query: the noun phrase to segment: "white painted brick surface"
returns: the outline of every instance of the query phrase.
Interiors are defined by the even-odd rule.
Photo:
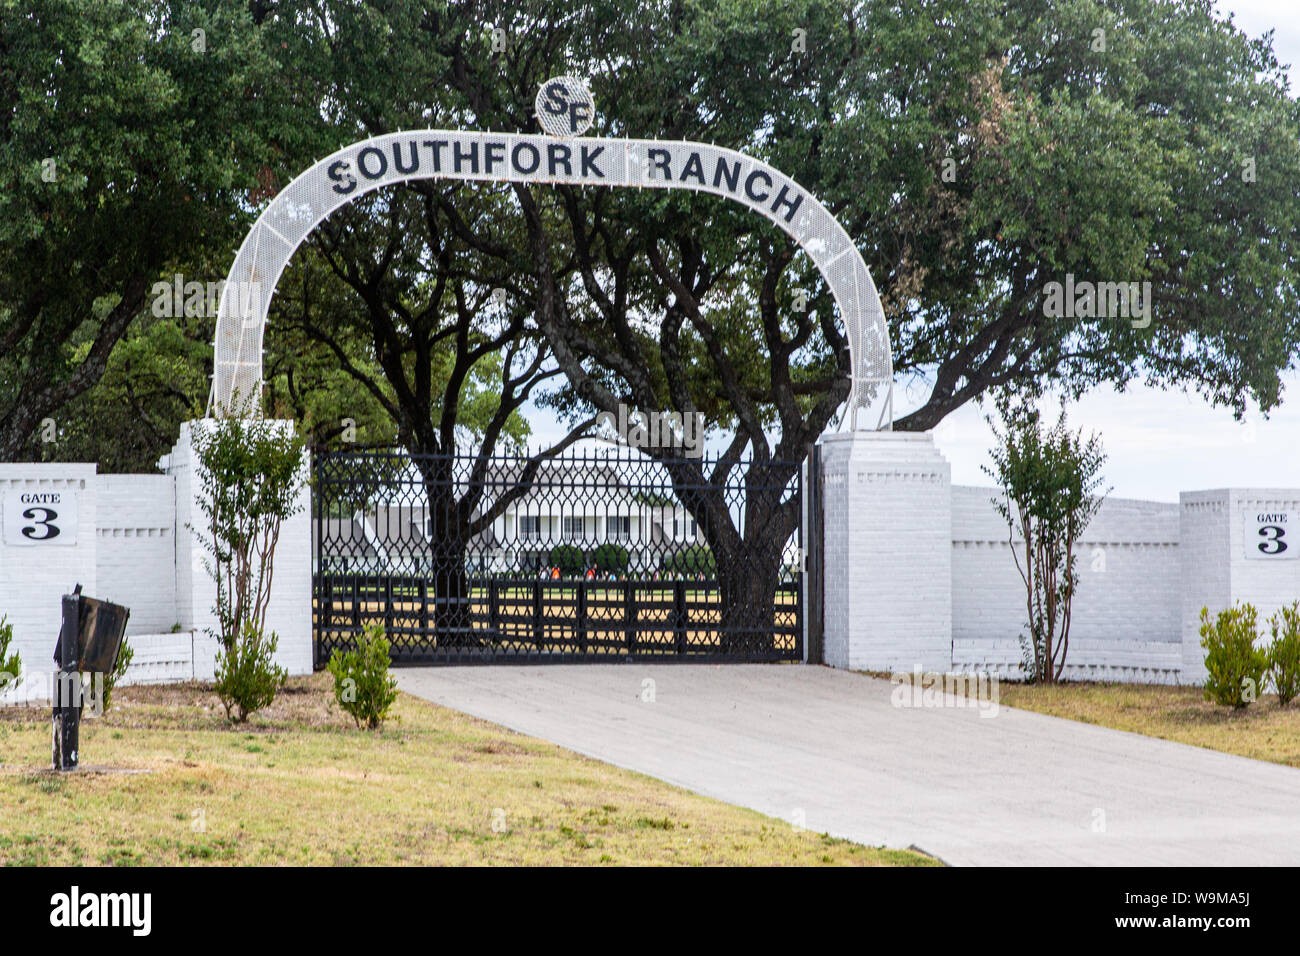
[[[1023,584],[1015,567],[1005,525],[992,504],[993,488],[951,487],[949,467],[928,436],[903,432],[824,435],[825,661],[832,666],[874,670],[987,671],[1009,677],[1018,676],[1025,619]],[[97,475],[94,464],[0,464],[0,499],[26,491],[76,491],[79,503],[76,546],[11,546],[0,539],[0,611],[12,623],[28,679],[2,696],[4,701],[48,699],[52,652],[60,621],[60,597],[79,582],[88,594],[123,604],[132,610],[128,633],[137,652],[127,682],[212,679],[216,645],[207,632],[215,592],[195,533],[186,525],[199,523],[190,435],[201,423],[187,423],[162,475]],[[1066,675],[1069,679],[1197,683],[1205,679],[1198,631],[1201,606],[1216,611],[1242,600],[1257,605],[1262,631],[1269,614],[1300,597],[1300,562],[1246,559],[1245,521],[1252,512],[1300,511],[1299,489],[1222,489],[1183,493],[1178,504],[1108,498],[1077,548],[1080,576]],[[281,638],[276,660],[294,675],[312,671],[310,491],[303,489],[300,511],[282,527],[267,623]]]
[[[1203,650],[1200,646],[1199,611],[1206,606],[1212,614],[1235,603],[1252,603],[1257,609],[1261,643],[1271,638],[1266,619],[1283,606],[1300,599],[1300,560],[1258,560],[1246,558],[1246,518],[1255,513],[1286,511],[1300,514],[1300,489],[1223,489],[1186,493],[1181,496],[1184,554],[1182,587],[1184,668],[1186,681],[1199,683],[1204,681]],[[1291,546],[1300,546],[1299,539]]]
[[[299,512],[283,523],[275,555],[272,594],[266,618],[267,628],[277,634],[279,642],[275,660],[293,675],[313,672],[310,490],[305,484],[299,498]],[[176,596],[178,621],[183,629],[205,633],[214,626],[215,584],[205,566],[205,555],[198,532],[204,521],[199,505],[200,482],[196,479],[192,436],[196,428],[213,428],[211,419],[183,423],[178,443],[166,460],[168,473],[176,483]],[[215,647],[209,643],[195,659],[195,672],[201,680],[211,679],[215,666]],[[309,460],[304,452],[303,463],[304,475],[309,472]],[[279,427],[292,428],[292,422],[279,422]]]
[[[179,631],[131,636],[130,642],[135,655],[122,680],[123,685],[171,683],[195,680],[211,680],[211,662],[215,656],[215,640],[208,635],[192,631]]]
[[[75,491],[78,497],[78,525],[75,545],[9,546],[0,536],[0,616],[6,616],[13,627],[14,645],[21,655],[24,673],[23,686],[11,687],[5,699],[48,699],[49,675],[53,668],[53,652],[61,624],[61,597],[80,583],[84,593],[97,597],[96,558],[96,465],[86,464],[0,463],[0,508],[9,507],[13,499],[22,492]]]
[[[1074,601],[1066,674],[1073,679],[1176,681],[1181,660],[1179,505],[1110,497],[1104,502],[1075,549],[1080,583]],[[992,502],[999,493],[995,488],[953,487],[953,575],[954,667],[964,671],[986,670],[1006,676],[1019,676],[1022,653],[1018,635],[1027,632],[1026,592],[1008,538],[1008,528]]]
[[[169,475],[98,475],[98,509],[96,555],[97,581],[93,596],[130,607],[127,635],[167,632],[177,623],[175,585],[175,480]]]
[[[854,669],[911,671],[918,664],[926,670],[948,670],[952,652],[951,545],[952,528],[950,466],[935,447],[929,434],[877,432],[823,435],[824,515],[826,575],[824,652],[826,664]]]
[[[1180,496],[1181,631],[1183,655],[1183,682],[1203,684],[1206,673],[1203,663],[1204,653],[1199,644],[1199,611],[1203,606],[1215,611],[1229,606],[1232,602],[1230,541],[1229,494],[1227,490],[1183,492]]]
[[[61,596],[80,582],[85,594],[124,605],[131,610],[127,633],[136,656],[126,679],[137,683],[213,678],[216,644],[205,630],[212,622],[215,587],[204,566],[202,549],[188,524],[199,524],[190,436],[193,427],[209,427],[203,423],[185,423],[164,475],[97,475],[95,464],[0,464],[0,499],[23,492],[73,490],[79,495],[76,545],[11,546],[0,537],[0,612],[14,625],[15,647],[23,657],[24,681],[0,696],[0,702],[48,700],[54,647],[61,621]],[[312,672],[310,491],[303,488],[299,513],[282,525],[267,624],[280,637],[276,661],[293,675]]]

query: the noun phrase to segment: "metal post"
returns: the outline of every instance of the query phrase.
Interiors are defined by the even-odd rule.
[[[801,531],[804,566],[801,583],[803,591],[803,609],[804,661],[810,664],[824,663],[824,589],[825,585],[824,538],[824,494],[822,476],[822,446],[814,443],[807,460],[803,491],[805,503],[805,517]]]
[[[539,650],[545,649],[546,643],[542,591],[543,593],[542,583],[539,581],[534,583],[533,590],[533,622],[534,642]]]
[[[419,642],[423,643],[429,640],[429,629],[430,625],[428,583],[427,579],[421,578],[418,582],[417,586],[419,605],[419,627],[420,631]]]
[[[351,622],[353,642],[357,639],[361,631],[361,598],[360,579],[358,575],[354,573],[351,578]]]
[[[493,642],[499,644],[502,640],[501,627],[500,582],[495,576],[488,581],[489,615],[489,627]]]
[[[80,584],[73,594],[62,596],[62,623],[55,659],[59,666],[52,691],[53,714],[52,757],[54,770],[74,770],[78,767],[79,723],[82,703],[81,698],[80,675],[77,668],[80,613]]]
[[[685,580],[676,580],[673,585],[676,652],[680,655],[685,655],[687,651],[687,618]]]
[[[637,613],[637,606],[635,600],[635,585],[630,582],[624,582],[624,591],[625,637],[628,654],[633,656],[636,651]]]
[[[588,599],[587,580],[580,578],[578,582],[576,615],[577,619],[576,634],[579,652],[586,654],[588,647]]]

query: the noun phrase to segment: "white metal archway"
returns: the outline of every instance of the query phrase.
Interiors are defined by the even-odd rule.
[[[315,163],[277,195],[259,217],[239,249],[221,295],[214,344],[214,375],[209,401],[210,415],[259,414],[262,379],[262,346],[270,298],[293,253],[316,226],[339,207],[375,189],[408,180],[435,178],[513,182],[689,189],[724,196],[762,214],[796,240],[821,271],[840,310],[850,351],[852,385],[841,427],[889,429],[892,421],[892,358],[887,327],[877,290],[862,258],[846,232],[824,206],[798,184],[769,165],[737,151],[700,143],[435,130],[396,132],[354,143]]]

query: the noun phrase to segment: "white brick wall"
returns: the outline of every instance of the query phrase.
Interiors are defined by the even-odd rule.
[[[1183,657],[1183,679],[1185,683],[1203,683],[1206,674],[1203,663],[1204,652],[1199,645],[1199,611],[1205,605],[1213,613],[1232,604],[1230,540],[1229,494],[1227,490],[1212,491],[1185,492],[1180,495],[1180,599],[1182,606],[1181,624]]]
[[[61,594],[70,593],[79,582],[87,594],[94,595],[97,586],[95,552],[96,528],[96,466],[92,464],[46,464],[0,463],[0,509],[17,506],[17,495],[26,492],[74,491],[78,496],[78,525],[75,545],[53,544],[14,547],[0,538],[0,616],[6,616],[13,627],[15,648],[21,653],[24,672],[24,685],[10,690],[5,699],[48,697],[48,674],[53,668],[53,652],[61,624]]]
[[[97,477],[98,505],[96,556],[97,581],[93,596],[129,607],[131,612],[127,633],[131,635],[170,631],[177,622],[175,577],[175,481],[171,475],[101,475]]]
[[[1129,680],[1175,683],[1181,666],[1179,505],[1113,498],[1105,500],[1076,548],[1080,583],[1074,602],[1066,675],[1074,679]],[[954,665],[961,670],[984,670],[1009,676],[1019,676],[1022,650],[1017,636],[1026,631],[1025,589],[1008,542],[1008,528],[993,504],[996,488],[953,487],[953,575]]]
[[[3,701],[48,699],[53,650],[61,619],[60,597],[80,582],[85,594],[123,605],[131,609],[127,632],[136,654],[127,682],[212,679],[216,646],[204,629],[211,625],[215,587],[203,565],[203,552],[188,524],[199,524],[190,435],[202,422],[183,425],[181,437],[162,475],[97,475],[95,464],[0,464],[0,510],[9,496],[36,491],[75,491],[79,497],[76,545],[11,546],[0,537],[0,612],[14,625],[15,645],[23,660],[25,682],[2,696]],[[282,526],[267,624],[280,637],[276,660],[293,675],[312,672],[310,492],[303,488],[299,513]]]
[[[1006,526],[993,505],[994,488],[950,487],[948,467],[926,435],[874,433],[823,436],[824,526],[826,569],[824,632],[825,662],[841,668],[909,671],[918,663],[927,670],[987,671],[1010,677],[1019,676],[1026,615],[1024,586],[1013,559]],[[1300,489],[1227,489],[1183,493],[1179,504],[1107,498],[1077,547],[1080,584],[1076,597],[1065,675],[1068,679],[1200,684],[1204,678],[1198,619],[1202,605],[1215,611],[1244,600],[1258,607],[1262,634],[1269,614],[1300,597],[1300,560],[1253,561],[1245,557],[1246,518],[1258,512],[1300,512]]]
[[[985,670],[1010,676],[1018,672],[1025,619],[1024,590],[990,488],[951,487],[949,466],[924,433],[844,433],[822,437],[826,567],[824,660],[833,666],[877,670]],[[97,475],[93,464],[0,464],[0,504],[23,492],[71,491],[79,495],[76,545],[13,546],[0,539],[0,613],[9,617],[29,680],[4,698],[46,698],[62,595],[80,583],[87,594],[121,603],[133,610],[128,630],[137,653],[129,682],[212,678],[216,647],[208,635],[214,592],[192,524],[199,524],[191,436],[202,422],[186,424],[162,475]],[[1300,512],[1298,489],[1223,489],[1182,493],[1179,505],[1108,498],[1078,546],[1080,575],[1066,676],[1075,679],[1197,683],[1204,679],[1198,617],[1202,605],[1214,611],[1248,600],[1259,608],[1261,628],[1273,610],[1300,598],[1300,562],[1245,559],[1246,516],[1261,511]],[[303,489],[299,512],[282,527],[268,625],[281,638],[277,661],[295,675],[312,671],[310,491]]]

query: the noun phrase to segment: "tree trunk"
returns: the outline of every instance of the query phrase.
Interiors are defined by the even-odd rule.
[[[775,599],[785,543],[796,527],[800,510],[798,495],[783,507],[782,501],[790,475],[790,465],[749,464],[743,475],[745,494],[742,536],[738,530],[730,511],[730,494],[737,489],[734,477],[726,486],[713,486],[695,475],[693,462],[664,460],[680,500],[699,523],[699,527],[714,556],[719,587],[719,642],[724,654],[775,655]]]
[[[431,551],[433,566],[431,578],[434,604],[433,624],[438,646],[442,648],[481,646],[474,632],[472,618],[472,592],[465,566],[467,542],[454,538],[439,539],[435,537]]]
[[[439,649],[481,646],[473,631],[471,587],[466,568],[466,556],[469,540],[469,522],[464,519],[457,494],[454,471],[455,456],[440,456],[417,459],[421,470],[428,507],[430,538],[428,577],[434,609],[431,623]]]
[[[725,653],[761,656],[775,655],[775,597],[780,571],[780,554],[771,555],[742,548],[739,554],[725,558],[719,555],[718,568],[720,599],[720,642]]]

